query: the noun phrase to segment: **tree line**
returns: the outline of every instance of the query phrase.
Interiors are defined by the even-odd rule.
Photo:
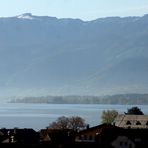
[[[9,101],[9,102],[14,103],[41,103],[63,104],[126,104],[133,105],[131,104],[137,105],[148,104],[148,94],[118,94],[120,95],[115,95],[97,96],[45,96],[33,97],[11,98]]]

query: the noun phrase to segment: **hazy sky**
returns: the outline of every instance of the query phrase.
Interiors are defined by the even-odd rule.
[[[148,13],[148,0],[0,0],[0,17],[16,16],[25,13],[32,13],[33,15],[46,16],[54,16],[58,18],[79,18],[85,20],[91,20],[102,17],[111,16],[141,16],[147,13]]]

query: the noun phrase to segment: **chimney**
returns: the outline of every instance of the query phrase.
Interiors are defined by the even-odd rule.
[[[86,126],[86,129],[89,129],[90,127],[88,123]]]

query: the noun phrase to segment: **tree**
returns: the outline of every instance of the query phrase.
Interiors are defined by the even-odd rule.
[[[69,129],[75,131],[77,131],[84,128],[86,126],[85,121],[84,119],[78,116],[67,117],[63,116],[61,117],[59,117],[56,121],[51,123],[48,128],[53,129],[57,129],[64,130]]]
[[[69,128],[73,130],[73,131],[77,131],[84,128],[86,126],[85,121],[85,120],[78,116],[74,117],[75,116],[69,118]]]
[[[108,111],[103,111],[101,116],[102,122],[102,123],[111,124],[112,124],[112,123],[117,116],[118,114],[119,113],[115,110],[106,110]]]
[[[144,115],[144,114],[141,110],[141,109],[136,106],[134,107],[132,107],[128,109],[127,113],[124,114],[131,115]]]
[[[59,117],[56,121],[55,121],[50,124],[48,128],[53,129],[64,129],[62,130],[67,129],[69,128],[68,125],[69,123],[69,119],[66,117],[64,116]]]

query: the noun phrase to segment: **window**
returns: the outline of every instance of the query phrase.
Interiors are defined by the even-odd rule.
[[[137,120],[136,125],[141,125],[140,121],[138,121]]]
[[[79,136],[82,137],[79,139],[84,140],[84,135]]]
[[[130,142],[129,147],[130,148],[132,148],[132,144]]]
[[[132,122],[128,121],[127,120],[126,125],[131,125],[131,123]]]
[[[89,139],[89,140],[93,140],[93,138],[90,134]]]
[[[123,142],[120,142],[120,146],[124,145],[123,144]]]

